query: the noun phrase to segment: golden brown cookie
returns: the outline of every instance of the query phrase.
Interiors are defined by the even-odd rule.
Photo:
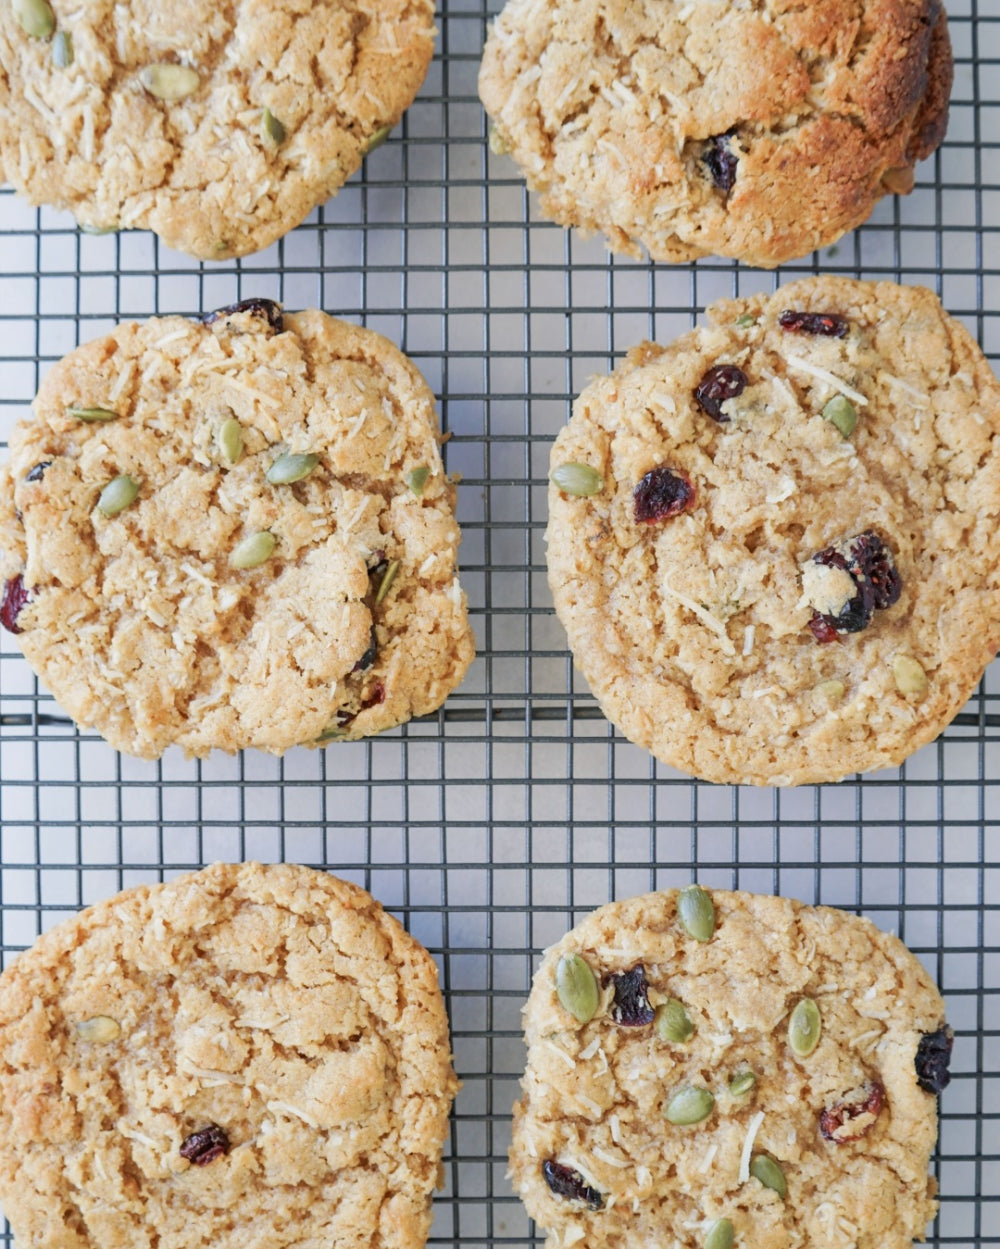
[[[837,780],[851,773],[893,766],[938,735],[965,703],[1000,645],[1000,386],[971,336],[925,289],[819,277],[784,286],[773,295],[717,302],[709,311],[709,323],[665,347],[644,343],[611,375],[587,386],[553,449],[548,536],[549,581],[572,650],[605,713],[630,738],[676,768],[719,782],[787,785]]]
[[[708,0],[695,3],[637,5],[624,0],[509,0],[488,36],[479,81],[480,95],[495,124],[494,150],[509,151],[541,198],[542,212],[561,224],[604,233],[611,248],[638,256],[642,245],[655,260],[684,261],[714,253],[769,267],[827,245],[865,220],[883,194],[911,190],[914,164],[931,154],[944,137],[953,69],[946,19],[940,0],[768,0],[763,4]]]
[[[0,577],[5,581],[0,621],[18,636],[28,660],[76,722],[97,728],[117,749],[154,759],[172,742],[195,754],[254,746],[279,754],[291,746],[371,735],[437,708],[464,676],[474,648],[455,564],[460,534],[453,514],[454,488],[443,471],[433,397],[413,364],[384,337],[314,311],[286,315],[270,300],[250,300],[195,322],[174,316],[127,324],[73,352],[48,372],[35,403],[35,417],[13,430],[10,463],[0,469]]]
[[[622,1249],[649,1244],[684,1249],[841,1249],[908,1249],[933,1216],[935,1184],[926,1172],[938,1129],[934,1094],[946,1085],[952,1041],[940,996],[919,961],[895,938],[848,913],[777,898],[691,887],[604,906],[586,918],[544,955],[525,1012],[527,1066],[515,1111],[511,1164],[513,1181],[531,1216],[548,1232],[547,1249]]]
[[[137,0],[121,5],[106,0],[13,0],[0,6],[0,173],[33,202],[66,208],[91,229],[150,228],[168,245],[203,259],[222,259],[254,252],[276,241],[334,193],[400,119],[424,79],[434,47],[432,0],[370,4],[368,0],[244,0],[222,5],[206,0]]]
[[[420,1249],[426,1241],[449,1109],[457,1085],[450,1063],[447,1023],[433,961],[363,889],[301,866],[218,865],[163,885],[128,890],[50,930],[0,976],[0,1198],[20,1249],[189,1249],[342,1245]]]

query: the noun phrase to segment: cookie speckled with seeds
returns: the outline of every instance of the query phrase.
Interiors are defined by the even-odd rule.
[[[931,154],[944,137],[953,69],[946,19],[940,0],[767,0],[763,3],[723,0],[639,5],[618,0],[508,0],[487,40],[479,81],[482,102],[495,122],[495,151],[509,151],[541,198],[542,211],[561,224],[604,233],[611,249],[640,255],[640,243],[655,260],[686,261],[714,253],[769,267],[827,245],[865,220],[883,194],[912,189],[915,163]]]
[[[370,735],[436,709],[465,675],[474,647],[455,566],[460,533],[453,515],[454,490],[443,469],[433,397],[413,364],[384,337],[314,311],[286,315],[270,300],[250,300],[195,322],[175,316],[127,324],[71,353],[48,373],[35,400],[35,419],[19,424],[11,437],[11,462],[0,470],[0,621],[17,636],[28,660],[76,722],[97,728],[118,750],[154,759],[172,742],[195,754],[254,746],[270,751]],[[428,470],[419,496],[406,483],[416,469]]]
[[[37,1249],[184,1249],[348,1245],[378,1249],[421,1249],[427,1238],[448,1113],[457,1085],[451,1065],[447,1022],[433,960],[367,892],[327,874],[296,866],[217,865],[162,885],[123,892],[48,931],[0,976],[0,1199],[19,1246]]]
[[[854,1245],[856,1249],[910,1249],[935,1213],[935,1183],[926,1173],[937,1130],[935,1093],[946,1085],[952,1035],[944,1022],[944,1003],[925,969],[900,941],[855,915],[780,898],[713,890],[714,925],[707,941],[691,936],[681,903],[688,891],[667,890],[599,908],[544,954],[525,1011],[527,1065],[513,1122],[512,1179],[531,1216],[548,1232],[547,1249],[625,1249],[638,1244],[690,1249],[728,1245],[768,1249]],[[574,1013],[560,968],[572,963],[605,987],[594,1013]],[[686,1026],[677,1032],[659,1026],[665,1004],[683,1010]],[[803,1014],[811,1021],[806,1045],[790,1023]],[[622,984],[643,989],[623,1013]]]
[[[254,252],[274,242],[330,197],[360,165],[368,150],[395,125],[423,82],[432,54],[434,33],[432,0],[388,0],[374,5],[364,0],[241,0],[224,6],[207,0],[134,0],[126,5],[90,0],[20,0],[0,5],[0,172],[34,203],[69,209],[86,228],[151,228],[168,245],[203,259],[222,259]],[[51,23],[29,20],[32,9],[47,8]]]
[[[786,785],[820,782],[894,765],[939,734],[966,702],[1000,645],[1000,385],[970,335],[926,289],[827,277],[788,284],[772,295],[719,302],[709,310],[709,323],[665,347],[643,343],[610,375],[587,386],[553,448],[548,537],[549,582],[575,658],[608,717],[631,739],[674,767],[716,782]],[[598,488],[584,495],[570,489],[585,467]],[[830,418],[831,404],[855,417],[847,423]],[[559,469],[575,465],[572,481]]]

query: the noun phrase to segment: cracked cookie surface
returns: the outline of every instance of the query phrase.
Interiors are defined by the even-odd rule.
[[[549,484],[548,579],[575,658],[607,716],[631,739],[676,768],[723,783],[800,784],[836,780],[854,772],[893,766],[938,735],[965,703],[1000,645],[1000,385],[970,334],[923,288],[822,277],[785,285],[773,295],[721,301],[708,310],[709,323],[665,347],[647,343],[631,351],[616,372],[586,387],[550,457],[558,481],[569,464],[584,465],[600,488],[577,497]],[[645,523],[643,482],[662,469],[690,481],[694,492],[682,511]],[[815,314],[812,334],[783,312]]]
[[[561,224],[604,233],[611,249],[640,255],[640,243],[656,261],[686,261],[713,253],[769,267],[827,245],[865,220],[883,194],[911,190],[914,164],[930,155],[944,137],[953,69],[946,19],[939,0],[753,0],[701,0],[697,3],[623,3],[613,0],[509,0],[488,36],[479,81],[481,98],[505,147],[541,196],[542,212]]]
[[[271,301],[251,300],[203,324],[174,316],[127,324],[73,352],[50,370],[35,398],[35,416],[12,432],[10,463],[0,469],[0,577],[5,583],[2,623],[17,632],[26,658],[76,722],[97,728],[117,749],[153,759],[173,742],[194,754],[254,746],[279,754],[294,744],[367,736],[436,709],[465,675],[474,647],[455,565],[460,534],[453,514],[454,490],[442,467],[433,397],[414,365],[386,338],[315,311],[283,315]],[[104,512],[107,484],[123,477],[138,486],[136,497],[111,515]]]
[[[255,1249],[338,1244],[418,1249],[426,1242],[448,1113],[457,1085],[451,1065],[447,1022],[433,962],[427,952],[363,890],[329,875],[302,867],[218,864],[200,873],[119,894],[48,931],[0,977],[0,1198],[19,1245],[47,1249]]]
[[[926,971],[901,942],[851,914],[779,898],[712,890],[715,924],[707,941],[695,940],[680,922],[676,889],[600,907],[548,951],[536,973],[524,1016],[528,1061],[513,1122],[512,1179],[531,1216],[548,1232],[547,1249],[623,1249],[640,1243],[702,1249],[714,1224],[728,1218],[737,1246],[771,1249],[808,1245],[815,1249],[909,1249],[935,1213],[934,1183],[926,1173],[937,1130],[936,1100],[917,1079],[921,1038],[943,1036],[944,1004]],[[574,955],[584,962],[601,989],[586,1023],[563,1005],[559,966]],[[789,1020],[800,1002],[814,1001],[821,1021],[820,1038],[810,1054],[800,1057],[789,1045]],[[616,986],[636,978],[641,967],[653,1021],[640,1023],[616,1010]],[[787,1188],[783,1199],[754,1175],[763,1156],[777,1166]],[[663,1027],[663,1009],[669,999],[682,1007],[690,1027],[672,1034]]]
[[[0,13],[0,173],[32,201],[70,210],[82,225],[100,229],[150,228],[168,245],[203,259],[223,259],[259,250],[278,239],[336,191],[357,168],[379,134],[397,123],[424,80],[433,50],[433,4],[428,0],[393,0],[373,5],[366,0],[234,0],[220,5],[209,0],[139,0],[125,5],[106,0],[50,0],[56,30],[48,38],[30,37],[6,3]],[[195,72],[190,82],[166,82],[165,91],[185,90],[178,99],[152,93],[142,81],[152,65]],[[58,65],[54,40],[68,41],[70,64]]]

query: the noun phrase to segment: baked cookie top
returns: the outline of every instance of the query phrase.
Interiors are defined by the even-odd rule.
[[[279,754],[292,745],[369,735],[435,709],[462,678],[473,656],[472,637],[456,572],[459,531],[453,515],[454,488],[443,471],[433,397],[414,365],[384,337],[313,310],[285,316],[270,300],[251,300],[195,322],[174,316],[127,324],[71,353],[49,371],[36,398],[34,419],[14,427],[10,463],[0,469],[0,576],[5,582],[0,620],[18,634],[25,656],[75,721],[98,729],[116,749],[153,759],[175,741],[192,755],[254,746]]]
[[[513,1181],[531,1216],[548,1232],[549,1249],[578,1245],[604,1249],[659,1243],[679,1249],[786,1249],[806,1245],[819,1249],[908,1249],[936,1211],[928,1165],[937,1130],[934,1093],[946,1085],[952,1040],[941,998],[923,967],[901,942],[854,915],[780,898],[693,888],[652,894],[599,908],[544,955],[525,1010],[527,1066],[515,1112],[511,1164]]]
[[[770,267],[829,243],[867,219],[876,201],[887,193],[911,190],[914,163],[928,156],[943,139],[953,70],[949,36],[941,0],[769,0],[752,4],[734,0],[638,5],[619,0],[509,0],[487,39],[479,81],[481,99],[496,125],[496,148],[509,151],[541,198],[542,212],[564,225],[604,232],[611,248],[638,256],[640,243],[656,261],[685,261],[713,253]]]
[[[923,288],[822,277],[786,285],[772,295],[721,301],[709,309],[709,323],[664,348],[647,343],[631,351],[617,371],[588,385],[553,448],[548,537],[549,582],[575,658],[607,715],[630,738],[676,768],[719,782],[787,785],[836,780],[850,773],[894,765],[939,734],[967,700],[1000,644],[1000,386],[970,334]]]
[[[83,225],[101,229],[150,228],[170,246],[203,259],[222,259],[259,250],[278,239],[330,196],[358,168],[367,151],[395,125],[421,85],[433,52],[433,0],[312,0],[244,0],[222,5],[206,0],[136,0],[124,5],[105,0],[13,0],[0,8],[0,173],[32,201],[69,209]]]

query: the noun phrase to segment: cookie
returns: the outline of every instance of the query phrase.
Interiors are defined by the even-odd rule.
[[[89,0],[15,0],[0,7],[0,175],[34,203],[68,209],[86,229],[149,228],[169,246],[203,259],[223,259],[255,252],[277,240],[338,189],[398,121],[424,79],[433,52],[433,3],[389,3],[275,0],[221,6],[208,0],[141,0],[123,6]]]
[[[249,300],[194,322],[176,316],[128,324],[76,350],[51,369],[35,398],[35,418],[14,428],[10,463],[0,470],[0,621],[17,635],[30,664],[77,723],[95,727],[118,750],[154,759],[172,742],[194,755],[253,746],[278,754],[295,744],[364,737],[436,709],[463,677],[474,648],[455,563],[460,534],[453,513],[454,488],[443,471],[433,397],[415,367],[384,337],[314,311],[286,315],[270,300]]]
[[[588,385],[553,448],[548,539],[549,584],[576,661],[606,714],[627,736],[673,767],[717,782],[786,785],[837,780],[851,773],[893,766],[937,736],[966,702],[1000,643],[1000,386],[971,336],[925,289],[821,277],[784,286],[773,295],[721,301],[709,309],[709,323],[664,348],[648,343],[631,351],[617,371]]]
[[[768,268],[831,243],[866,220],[882,195],[912,190],[915,163],[930,155],[944,137],[953,70],[947,22],[940,0],[830,0],[807,4],[776,0],[760,5],[737,0],[641,6],[622,0],[509,0],[487,38],[479,80],[480,96],[495,125],[494,150],[509,151],[541,198],[542,213],[563,225],[603,232],[611,249],[678,263],[714,253]]]
[[[933,1216],[935,1184],[926,1173],[937,1130],[935,1093],[947,1084],[952,1035],[944,1022],[944,1005],[927,972],[901,942],[854,915],[784,899],[688,887],[603,906],[545,953],[524,1012],[528,1055],[510,1155],[513,1182],[533,1218],[548,1231],[547,1248],[625,1249],[638,1244],[680,1249],[788,1249],[800,1245],[820,1249],[908,1249]]]
[[[362,889],[323,873],[300,867],[220,864],[164,885],[127,890],[50,930],[0,976],[0,1201],[19,1245],[45,1249],[179,1249],[196,1244],[216,1247],[346,1245],[417,1249],[426,1242],[449,1109],[457,1085],[450,1063],[447,1023],[433,963],[426,951]]]

